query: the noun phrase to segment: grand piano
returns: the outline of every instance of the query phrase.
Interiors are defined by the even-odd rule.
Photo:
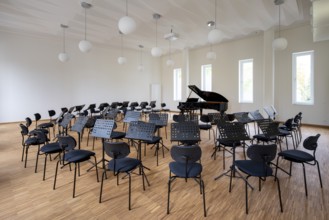
[[[214,92],[204,91],[200,90],[197,86],[193,85],[188,86],[191,90],[186,102],[179,102],[179,106],[176,108],[180,109],[181,113],[185,112],[190,113],[196,110],[200,110],[200,114],[202,114],[202,109],[213,109],[219,111],[222,115],[228,108],[228,100],[223,96],[219,94]],[[198,103],[198,98],[190,98],[192,91],[195,93],[205,101],[199,102]]]

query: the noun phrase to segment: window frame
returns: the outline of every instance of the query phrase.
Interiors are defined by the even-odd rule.
[[[201,90],[206,91],[212,91],[212,64],[203,64],[205,65],[201,65]],[[208,79],[207,75],[205,70],[210,67],[211,68],[210,77],[210,79]],[[207,80],[210,80],[210,88],[204,88],[206,87],[205,85]]]
[[[173,101],[181,101],[182,99],[182,68],[174,68],[173,71]],[[178,75],[177,77],[178,72],[180,75],[180,79],[178,79]],[[176,82],[179,81],[181,82]]]
[[[314,50],[312,50],[308,51],[296,52],[292,53],[292,104],[297,105],[314,105]],[[299,101],[297,101],[297,71],[296,62],[298,57],[300,56],[304,56],[306,55],[310,55],[311,60],[310,61],[310,98],[311,96],[310,101],[303,102]]]
[[[239,98],[239,103],[248,103],[246,104],[254,103],[254,59],[252,58],[247,59],[239,60],[239,81],[238,86],[239,92],[238,90]],[[243,70],[243,65],[251,62],[252,64],[252,83],[251,90],[252,95],[251,96],[251,100],[245,101],[247,100],[242,100],[244,92],[245,92],[243,88],[244,83],[243,78],[244,73]]]

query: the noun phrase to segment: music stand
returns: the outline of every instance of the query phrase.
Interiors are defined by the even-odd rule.
[[[141,154],[141,142],[144,141],[152,141],[153,139],[154,134],[155,130],[156,129],[155,124],[141,121],[131,121],[127,132],[125,138],[132,140],[134,140],[138,142],[137,155],[137,160],[138,158],[141,162],[142,161]],[[139,170],[139,174],[141,175],[141,167]],[[142,165],[144,167],[149,170],[151,170],[150,169]]]
[[[78,149],[80,149],[81,141],[81,135],[82,131],[84,128],[88,120],[88,117],[86,116],[79,116],[74,125],[71,127],[71,131],[76,131],[78,134]]]
[[[198,143],[201,139],[200,138],[200,130],[198,124],[194,123],[195,122],[188,121],[188,122],[171,123],[171,142],[175,141],[180,142],[184,144],[189,145]]]
[[[222,129],[219,129],[221,139],[225,141],[229,141],[233,142],[232,152],[233,158],[232,164],[229,170],[214,178],[217,180],[222,177],[227,175],[230,171],[233,177],[235,177],[235,173],[237,173],[241,179],[242,178],[253,190],[253,188],[248,182],[246,178],[242,176],[240,172],[235,168],[235,152],[236,144],[237,144],[241,141],[251,140],[243,124],[238,122],[239,123],[224,123],[221,125]]]
[[[125,115],[123,120],[123,124],[124,130],[126,130],[126,126],[125,128],[126,123],[129,123],[133,121],[138,121],[141,115],[141,112],[137,111],[127,111]]]
[[[66,113],[64,116],[63,120],[59,123],[59,127],[60,125],[63,129],[63,134],[67,135],[67,128],[71,120],[74,116],[74,115],[70,113]]]
[[[94,126],[92,131],[91,136],[96,137],[102,138],[102,158],[95,166],[99,163],[102,162],[102,167],[104,170],[105,166],[105,158],[104,147],[104,143],[105,139],[110,139],[114,124],[114,120],[98,119],[97,119]]]

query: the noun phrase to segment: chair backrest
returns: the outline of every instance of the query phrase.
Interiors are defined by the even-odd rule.
[[[68,113],[68,108],[64,107],[62,108],[61,109],[61,110],[64,115],[67,111]]]
[[[148,102],[142,102],[141,101],[140,106],[142,109],[146,108],[147,105],[148,107]]]
[[[48,113],[50,118],[51,118],[56,115],[56,111],[54,110],[49,110]]]
[[[77,143],[74,137],[73,137],[69,135],[65,136],[58,136],[58,141],[60,145],[63,150],[68,151],[74,150],[75,146],[76,148]]]
[[[127,108],[129,104],[129,101],[123,101],[122,106],[122,108]]]
[[[151,101],[149,105],[152,107],[150,108],[155,108],[156,106],[156,101]]]
[[[277,146],[276,144],[272,144],[270,145],[252,145],[248,147],[247,152],[247,156],[252,160],[257,162],[261,162],[268,163],[275,159],[277,150]]]
[[[315,151],[318,145],[317,142],[320,136],[320,134],[318,134],[314,136],[310,136],[305,139],[303,143],[303,147],[306,149]]]
[[[29,132],[28,127],[22,124],[19,125],[21,129],[21,132],[22,136],[27,135],[28,135]]]
[[[284,124],[288,129],[292,129],[293,123],[293,118],[289,118],[291,119],[286,120]]]
[[[130,148],[128,144],[124,142],[104,142],[104,147],[105,153],[109,156],[114,159],[119,159],[127,157],[130,153]]]
[[[37,121],[41,119],[41,115],[39,113],[35,113],[34,115],[35,117],[36,122]]]
[[[161,103],[161,107],[163,108],[166,107],[166,103]]]
[[[31,118],[27,117],[28,118],[25,118],[26,123],[26,127],[29,127],[32,123],[32,122]]]
[[[193,145],[191,146],[173,146],[170,151],[171,152],[171,156],[176,162],[185,164],[188,163],[194,163],[200,160],[202,153],[201,148],[197,145]]]
[[[200,121],[206,123],[210,123],[211,121],[210,117],[208,116],[210,115],[201,115],[200,117]]]

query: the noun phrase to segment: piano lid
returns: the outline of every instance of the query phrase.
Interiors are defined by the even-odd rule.
[[[228,102],[228,100],[223,96],[217,93],[213,92],[204,91],[200,90],[197,86],[193,85],[188,85],[188,87],[200,97],[204,100],[206,101],[217,102]]]

